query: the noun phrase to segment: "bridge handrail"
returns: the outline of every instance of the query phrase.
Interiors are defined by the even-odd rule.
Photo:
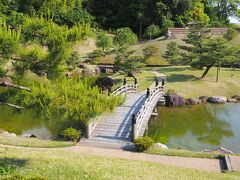
[[[148,111],[150,106],[151,106],[152,103],[155,98],[159,93],[164,91],[163,88],[164,90],[163,86],[158,86],[154,88],[150,93],[150,95],[143,104],[141,108],[136,115],[136,131],[134,136],[137,137],[138,137],[139,132],[141,128],[141,126],[143,122],[144,118]]]
[[[138,85],[137,84],[133,85],[126,85],[128,84],[124,85],[115,90],[109,97],[109,98],[113,96],[118,96],[123,94],[136,93],[138,88]],[[95,119],[92,119],[90,123],[86,126],[86,137],[89,138],[90,138],[93,131],[96,127],[99,121],[99,119],[97,118],[93,118]]]
[[[138,88],[138,87],[137,83],[136,85],[126,85],[128,84],[124,85],[115,90],[110,96],[118,96],[123,94],[136,93]]]

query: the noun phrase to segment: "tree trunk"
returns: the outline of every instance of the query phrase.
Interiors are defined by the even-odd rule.
[[[205,77],[209,71],[213,66],[214,65],[211,65],[207,66],[207,67],[201,78],[201,79],[205,78]]]
[[[4,105],[18,109],[24,109],[26,107],[23,107],[16,105],[4,102],[0,102],[0,105]]]
[[[3,82],[4,83],[0,83],[0,86],[6,87],[10,87],[15,88],[21,90],[23,90],[31,92],[32,90],[29,88],[17,85],[7,83]]]
[[[219,76],[221,65],[221,64],[222,63],[218,62],[217,72],[216,81],[217,83],[219,80]]]
[[[139,40],[141,43],[142,37],[142,18],[140,18],[139,25]]]

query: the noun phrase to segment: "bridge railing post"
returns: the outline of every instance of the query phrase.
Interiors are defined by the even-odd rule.
[[[150,96],[150,90],[151,89],[147,88],[146,98],[149,98]]]
[[[136,119],[136,115],[134,114],[132,114],[132,137],[133,143],[137,137],[136,138],[137,134],[136,136],[137,128]]]

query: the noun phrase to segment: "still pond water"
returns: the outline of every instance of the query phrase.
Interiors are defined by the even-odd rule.
[[[159,116],[151,119],[151,121],[149,124],[148,135],[152,137],[157,141],[166,144],[170,148],[181,148],[196,151],[200,151],[206,149],[211,149],[216,148],[221,146],[230,150],[236,153],[240,153],[240,104],[236,104],[228,103],[230,104],[215,105],[209,104],[203,105],[191,106],[179,108],[171,108],[159,107]]]
[[[170,148],[182,148],[190,150],[199,151],[206,149],[210,149],[222,146],[236,153],[240,153],[240,104],[231,104],[218,105],[212,105],[210,104],[193,106],[189,106],[181,108],[171,108],[159,107],[159,116],[151,119],[149,126],[148,135],[152,137],[157,141],[165,144]],[[41,115],[29,110],[25,110],[17,111],[11,108],[0,106],[0,129],[15,133],[18,135],[27,134],[34,134],[43,139],[47,139],[58,134],[65,127],[71,123],[66,121],[60,116],[53,117],[52,120],[47,120],[41,117]]]
[[[46,118],[42,118],[41,114],[35,113],[34,111],[26,110],[16,110],[12,108],[3,106],[0,106],[0,129],[3,130],[13,133],[15,133],[18,135],[29,134],[33,134],[42,139],[48,139],[54,136],[58,135],[61,130],[66,124],[67,122],[59,115],[60,116],[55,116],[50,120]]]

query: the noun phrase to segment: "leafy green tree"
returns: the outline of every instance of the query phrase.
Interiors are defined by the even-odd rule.
[[[145,61],[143,57],[139,56],[137,56],[133,55],[134,51],[130,50],[129,50],[125,47],[120,47],[117,52],[117,56],[116,56],[114,65],[115,69],[126,72],[126,73],[131,74],[132,74],[132,72],[145,66]]]
[[[237,37],[238,34],[236,30],[232,28],[229,28],[227,32],[222,36],[229,41],[230,41]]]
[[[99,32],[98,34],[97,32],[96,43],[97,47],[98,47],[102,48],[103,52],[108,48],[111,47],[112,43],[112,38],[105,33],[103,32]]]
[[[145,36],[148,36],[151,41],[153,39],[151,38],[157,37],[160,33],[161,31],[159,26],[153,24],[149,26],[145,31]]]
[[[117,29],[116,34],[116,36],[114,38],[114,44],[120,46],[125,46],[132,45],[136,44],[138,40],[136,34],[134,34],[130,28],[119,28],[121,29]]]
[[[183,38],[183,42],[184,41],[186,45],[179,46],[182,51],[181,54],[183,62],[186,64],[190,63],[195,60],[199,60],[198,59],[202,51],[201,49],[202,47],[202,42],[207,39],[211,37],[210,32],[210,31],[204,23],[195,21],[190,25],[189,31],[185,38]],[[199,67],[200,69],[203,67]]]
[[[235,66],[238,65],[240,65],[240,46],[236,46],[232,47],[229,47],[228,51],[227,52],[228,54],[227,55],[226,62],[224,62],[224,65],[231,65],[231,66],[235,71]]]
[[[169,42],[167,46],[167,49],[164,55],[163,54],[164,59],[165,57],[167,61],[170,65],[171,63],[171,66],[176,65],[178,65],[180,60],[180,55],[179,48],[176,42]]]
[[[43,50],[40,46],[35,45],[28,48],[22,48],[18,53],[19,60],[14,63],[14,65],[15,69],[18,74],[22,74],[26,71],[24,70],[30,70],[33,72],[38,73],[41,71],[47,70],[46,64],[47,60],[47,57],[48,53]]]
[[[230,16],[234,16],[239,17],[239,9],[240,1],[238,0],[209,0],[204,2],[205,6],[205,9],[212,22],[218,22],[222,24],[227,25],[229,24],[229,18]]]
[[[194,19],[196,21],[203,22],[201,23],[208,24],[210,20],[210,19],[206,13],[205,14],[204,4],[200,1],[202,0],[197,0],[194,4],[194,9],[192,11],[192,19]]]
[[[0,72],[1,76],[5,74],[4,67],[7,60],[11,59],[14,54],[15,53],[16,53],[19,47],[19,40],[21,35],[21,31],[19,29],[18,31],[12,30],[9,26],[8,28],[5,22],[0,28]]]
[[[147,46],[147,47],[143,49],[144,58],[147,59],[152,57],[157,53],[158,49],[155,47],[151,45],[149,46]]]
[[[212,67],[216,66],[218,67],[217,70],[216,82],[220,81],[219,80],[219,73],[221,66],[221,64],[227,60],[228,53],[227,50],[228,49],[227,42],[224,38],[211,38],[213,39],[208,39],[203,42],[202,47],[202,52],[199,57],[200,58],[195,61],[191,63],[192,67],[206,67],[206,69],[203,74],[201,78],[204,78]]]

